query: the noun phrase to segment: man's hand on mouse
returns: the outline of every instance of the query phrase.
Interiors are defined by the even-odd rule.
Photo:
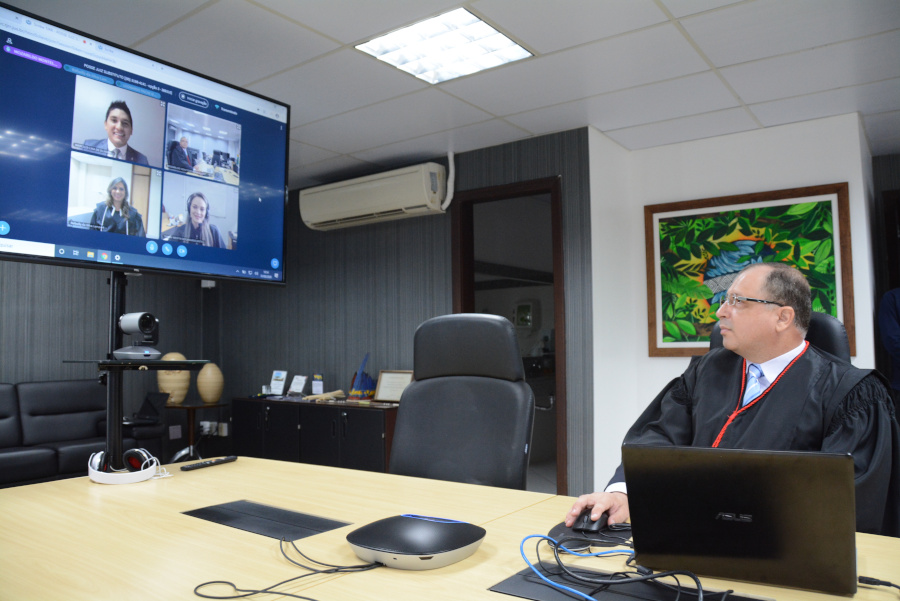
[[[609,513],[608,524],[612,524],[626,522],[630,516],[627,493],[615,492],[610,493],[602,492],[597,492],[580,496],[565,517],[565,526],[571,527],[579,515],[587,508],[591,508],[591,519],[596,521],[603,512]]]

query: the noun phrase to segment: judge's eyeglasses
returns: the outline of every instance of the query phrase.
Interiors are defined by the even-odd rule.
[[[734,293],[726,296],[722,304],[727,304],[727,305],[740,307],[743,302],[752,302],[764,304],[773,304],[781,307],[785,306],[784,304],[774,301],[734,295]]]

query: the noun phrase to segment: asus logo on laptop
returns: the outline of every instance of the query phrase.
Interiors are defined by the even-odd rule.
[[[718,520],[734,522],[744,522],[749,523],[753,521],[753,516],[749,514],[738,514],[723,512],[719,512],[715,519]]]

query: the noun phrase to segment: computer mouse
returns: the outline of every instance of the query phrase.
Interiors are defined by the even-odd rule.
[[[576,532],[589,533],[596,533],[607,526],[608,519],[608,514],[605,512],[600,515],[599,519],[595,521],[591,519],[591,509],[587,508],[578,516],[571,529]]]

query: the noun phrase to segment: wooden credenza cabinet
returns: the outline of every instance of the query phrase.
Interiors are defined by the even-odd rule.
[[[390,450],[397,413],[397,405],[389,403],[361,403],[352,401],[329,403],[321,403],[272,399],[236,398],[232,400],[232,425],[234,453],[239,455],[373,471],[387,471],[390,460]]]

